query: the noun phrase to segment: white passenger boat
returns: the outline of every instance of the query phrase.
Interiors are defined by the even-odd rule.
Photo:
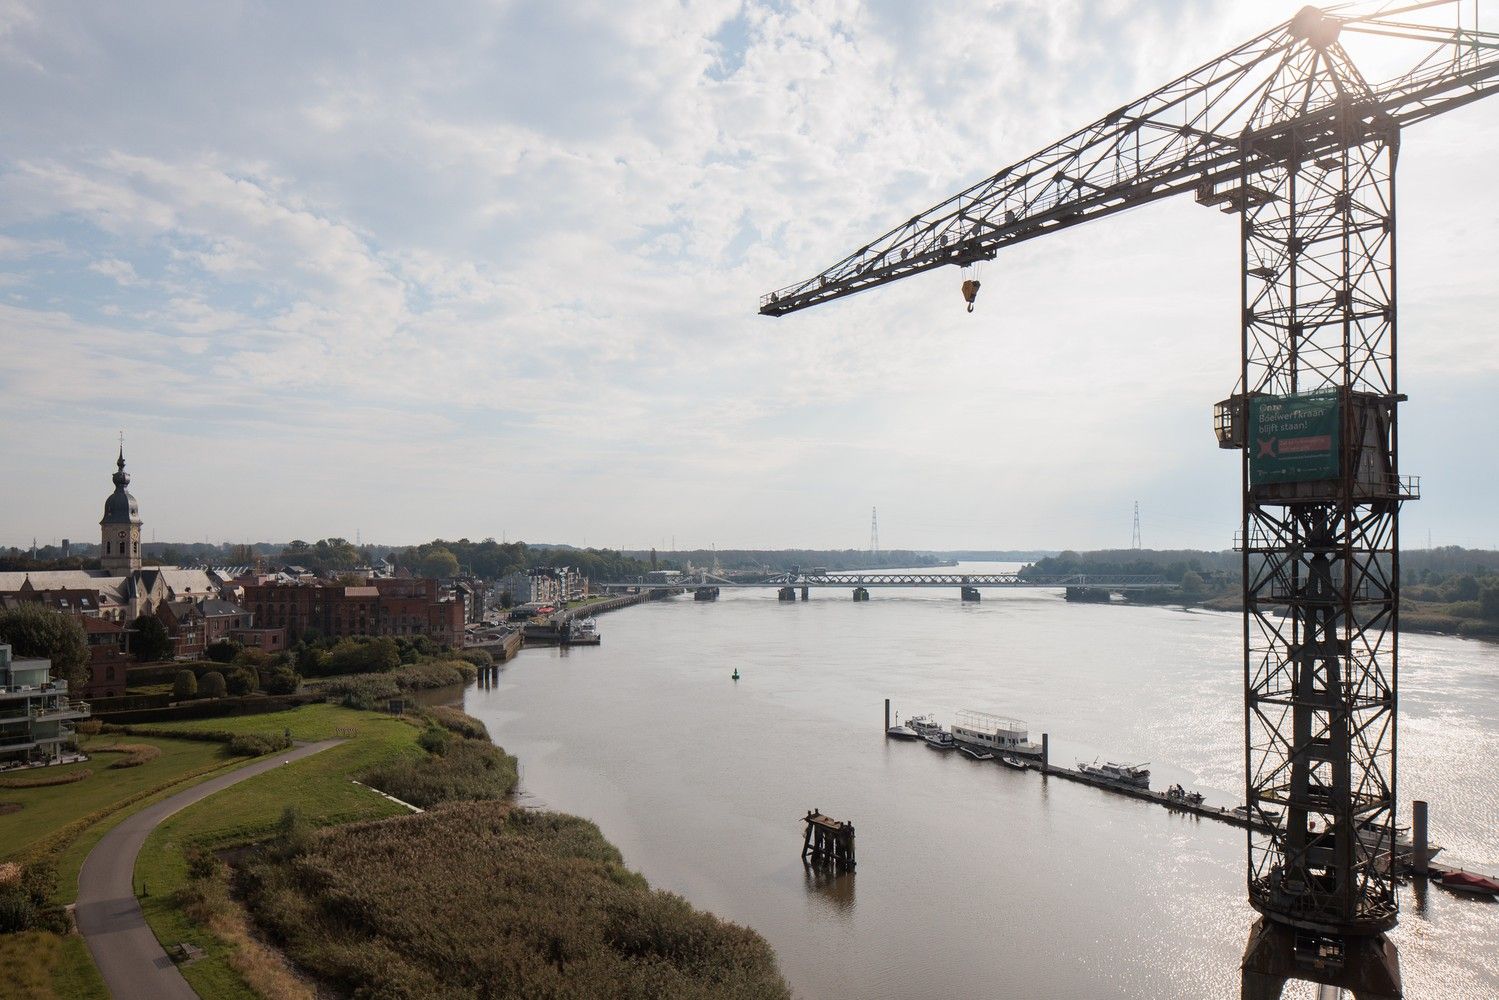
[[[1149,785],[1150,772],[1147,765],[1125,765],[1108,762],[1100,764],[1095,760],[1092,764],[1079,762],[1078,767],[1079,771],[1090,776],[1126,786],[1148,789]]]
[[[1026,758],[1040,759],[1042,751],[1040,745],[1030,742],[1027,724],[1021,721],[971,710],[959,711],[952,733],[953,738],[960,744],[996,754],[1006,754]]]

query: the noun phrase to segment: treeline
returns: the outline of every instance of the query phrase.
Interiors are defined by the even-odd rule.
[[[928,551],[912,550],[889,550],[873,555],[867,550],[852,549],[834,550],[805,550],[797,549],[775,550],[698,550],[678,550],[669,554],[648,550],[628,551],[627,555],[650,566],[653,556],[658,569],[685,569],[689,563],[695,567],[711,567],[716,560],[723,569],[775,572],[788,571],[795,567],[805,570],[812,568],[843,570],[876,568],[907,568],[945,565],[950,561],[948,557]]]
[[[464,574],[494,579],[540,567],[557,566],[572,566],[593,581],[636,577],[650,569],[649,563],[616,550],[605,549],[560,547],[532,547],[523,542],[498,542],[491,537],[475,543],[466,538],[453,541],[441,539],[399,550],[393,555],[397,566],[408,568],[414,575],[443,578]]]

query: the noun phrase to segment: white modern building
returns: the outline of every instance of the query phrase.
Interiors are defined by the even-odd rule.
[[[89,705],[80,701],[69,701],[67,681],[52,679],[50,660],[41,658],[14,659],[10,644],[0,644],[0,768],[55,762],[75,741],[74,723],[89,716]]]

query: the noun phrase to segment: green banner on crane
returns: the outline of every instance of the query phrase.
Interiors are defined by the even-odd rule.
[[[1339,476],[1340,407],[1335,391],[1296,395],[1252,397],[1249,404],[1250,485],[1279,482],[1297,482],[1333,479]]]

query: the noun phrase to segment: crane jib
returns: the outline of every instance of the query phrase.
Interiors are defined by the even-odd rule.
[[[763,295],[759,312],[776,317],[937,268],[993,259],[1001,248],[1181,193],[1195,192],[1205,204],[1225,203],[1230,211],[1249,193],[1218,195],[1217,185],[1240,183],[1242,177],[1291,160],[1313,161],[1378,135],[1385,135],[1488,95],[1499,81],[1499,35],[1468,29],[1438,28],[1392,21],[1385,17],[1344,18],[1342,30],[1412,41],[1429,48],[1404,75],[1299,113],[1284,107],[1263,123],[1254,119],[1275,96],[1276,74],[1306,41],[1291,20],[1030,157],[1004,169],[874,241],[814,277]],[[1433,6],[1419,3],[1391,15]]]

